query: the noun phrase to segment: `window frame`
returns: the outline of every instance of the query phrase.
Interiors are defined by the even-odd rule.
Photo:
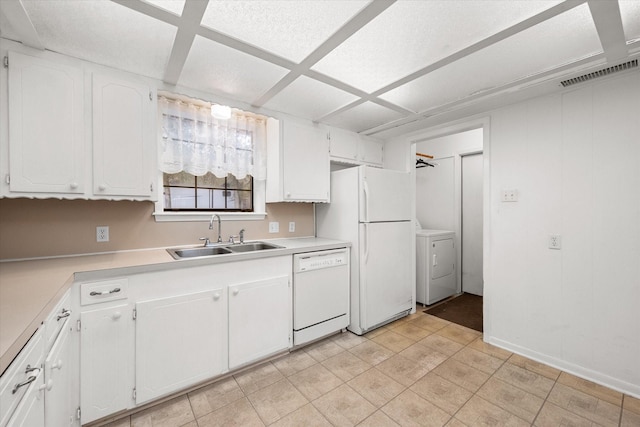
[[[197,185],[200,177],[189,174],[194,178],[194,186],[174,185],[168,185],[163,181],[163,193],[166,188],[178,188],[194,190],[194,194],[193,194],[196,207],[194,208],[167,208],[165,207],[164,212],[187,212],[191,211],[202,212],[242,212],[249,213],[254,211],[253,201],[254,183],[253,176],[247,175],[250,180],[250,188],[230,188],[228,184],[229,174],[224,179],[224,187],[209,187]],[[246,210],[230,208],[222,208],[222,210],[218,211],[214,208],[197,208],[198,198],[197,194],[199,188],[200,189],[214,191],[222,191],[225,193],[233,190],[239,194],[249,192],[251,195],[251,210]],[[227,195],[223,194],[225,205],[227,205],[228,199]],[[209,197],[214,197],[211,193]],[[213,202],[213,198],[209,201]],[[167,173],[162,174],[167,176]]]

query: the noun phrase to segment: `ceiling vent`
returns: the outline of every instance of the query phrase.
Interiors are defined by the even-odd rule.
[[[603,69],[570,79],[562,81],[561,84],[564,88],[575,84],[580,83],[622,71],[629,69],[638,67],[638,60],[634,58],[634,60],[621,64]]]

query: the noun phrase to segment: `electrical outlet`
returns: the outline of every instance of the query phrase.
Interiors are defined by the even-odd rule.
[[[100,226],[96,227],[96,241],[99,242],[108,242],[109,240],[109,227],[107,226]]]
[[[517,190],[513,189],[509,189],[511,190],[502,190],[501,193],[501,198],[502,202],[517,202],[518,200],[518,194]]]
[[[549,238],[549,249],[557,249],[557,250],[561,249],[561,236],[559,235],[550,235]]]
[[[289,222],[289,232],[295,232],[295,222]]]
[[[278,233],[279,231],[279,222],[269,222],[269,233]]]

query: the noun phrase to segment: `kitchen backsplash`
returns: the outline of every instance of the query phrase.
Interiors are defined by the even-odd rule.
[[[176,245],[199,244],[198,237],[217,237],[217,230],[208,230],[208,222],[156,222],[153,216],[154,204],[150,202],[70,200],[0,199],[0,260],[80,254],[172,246]],[[267,216],[263,221],[222,221],[222,236],[225,241],[232,234],[236,235],[244,227],[246,240],[310,236],[314,236],[313,205],[308,203],[278,203],[266,205]],[[96,243],[96,226],[109,226],[109,242]],[[279,233],[269,233],[269,222],[279,221]],[[288,224],[295,221],[295,232],[288,232]]]

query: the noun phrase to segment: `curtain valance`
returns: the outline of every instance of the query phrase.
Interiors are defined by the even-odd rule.
[[[192,104],[182,101],[159,97],[159,109],[161,122],[159,168],[164,173],[177,173],[183,171],[196,176],[203,176],[209,171],[221,179],[231,173],[239,180],[250,174],[256,180],[266,180],[266,121],[261,117],[234,109],[229,120],[220,120],[211,116],[210,107]]]

